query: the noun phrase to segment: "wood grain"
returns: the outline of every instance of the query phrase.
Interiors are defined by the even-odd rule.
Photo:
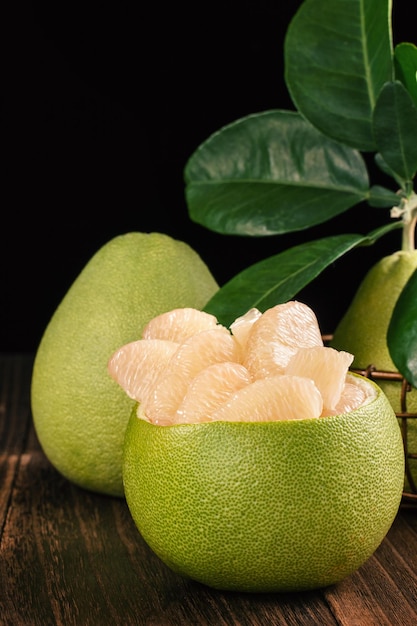
[[[45,457],[36,438],[30,411],[30,386],[32,355],[8,354],[0,357],[0,626],[134,626],[280,626],[410,626],[417,623],[417,509],[401,509],[388,534],[374,554],[358,571],[338,585],[306,593],[266,594],[248,594],[217,591],[175,575],[151,552],[135,528],[124,500],[102,496],[79,489],[60,476]]]

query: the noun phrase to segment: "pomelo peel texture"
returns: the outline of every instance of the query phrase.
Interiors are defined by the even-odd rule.
[[[178,306],[202,308],[219,287],[206,265],[195,251],[186,244],[161,233],[145,233],[133,232],[115,237],[98,250],[77,277],[53,315],[41,339],[34,362],[31,390],[32,413],[38,438],[46,455],[58,471],[71,481],[84,488],[109,495],[123,496],[122,467],[122,453],[124,434],[134,403],[109,376],[107,366],[108,358],[118,346],[138,337],[149,320],[159,314]]]
[[[178,416],[177,404],[183,401],[174,394],[167,405],[171,415],[159,423],[150,421],[145,402],[132,410],[124,444],[123,477],[127,504],[137,527],[143,538],[164,563],[177,573],[218,589],[254,592],[299,591],[335,584],[351,574],[372,555],[390,528],[400,504],[404,477],[404,452],[400,428],[393,408],[379,386],[371,380],[346,371],[351,359],[344,355],[336,377],[327,380],[331,385],[343,382],[342,390],[354,391],[354,408],[321,412],[315,400],[311,405],[307,394],[322,391],[327,398],[326,380],[316,375],[317,387],[312,379],[303,403],[293,402],[305,415],[297,415],[291,402],[283,401],[279,391],[270,388],[270,381],[291,380],[286,371],[294,357],[298,383],[300,371],[316,377],[308,357],[313,356],[324,367],[330,354],[331,370],[339,357],[320,346],[321,336],[316,331],[316,321],[298,302],[268,312],[265,318],[252,311],[230,327],[238,337],[237,366],[249,363],[254,380],[243,379],[242,386],[225,398],[218,376],[206,379],[222,389],[222,395],[214,399],[222,403],[207,420],[201,412],[194,423],[173,422]],[[191,390],[201,374],[210,373],[223,363],[211,364],[200,372],[188,348],[192,344],[201,348],[201,334],[195,344],[187,338],[177,336],[178,347],[168,354],[153,390],[173,379],[172,373],[185,376]],[[143,375],[143,351],[159,332],[157,319],[152,326],[158,330],[145,341],[117,352],[109,362],[110,369],[132,393],[148,393],[149,387],[123,374],[135,371],[128,359],[140,355],[139,369]],[[310,328],[310,345],[296,350],[306,320]],[[266,380],[272,401],[265,402],[255,391]],[[184,355],[183,340],[187,348],[185,370],[178,366],[178,355]],[[290,319],[294,311],[298,320],[293,344]],[[247,355],[258,349],[264,354],[262,362]],[[206,353],[198,351],[198,361],[203,363]],[[176,311],[169,314],[184,317],[184,312]],[[273,349],[268,348],[268,335],[274,344]],[[220,410],[223,419],[212,419]],[[236,406],[241,410],[241,420],[236,413]],[[337,408],[341,399],[333,398]],[[208,396],[210,411],[213,398]]]
[[[124,478],[127,503],[139,532],[162,561],[177,573],[218,589],[254,592],[297,591],[327,586],[343,580],[364,563],[380,544],[394,520],[401,499],[404,471],[403,446],[399,426],[388,400],[378,388],[375,399],[350,413],[316,419],[266,422],[220,422],[159,426],[139,418],[136,409],[131,415],[124,447]],[[375,384],[366,379],[366,386]]]
[[[335,330],[331,345],[339,350],[345,350],[354,354],[353,368],[365,371],[370,365],[379,371],[395,372],[396,368],[390,355],[387,344],[387,333],[390,320],[396,303],[401,292],[411,275],[417,267],[417,250],[410,251],[398,251],[381,259],[367,272],[346,312]],[[402,411],[401,402],[401,383],[389,380],[377,380],[397,413]],[[409,452],[417,455],[417,419],[407,419],[407,444]],[[413,388],[406,394],[407,412],[417,414],[417,389]],[[417,485],[417,458],[409,458],[408,462],[410,471],[415,484]],[[409,483],[405,479],[405,489],[409,490]]]

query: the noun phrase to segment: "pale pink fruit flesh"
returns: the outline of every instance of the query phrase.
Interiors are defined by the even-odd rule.
[[[220,324],[214,316],[192,309],[176,309],[151,320],[145,328],[144,338],[121,347],[110,357],[108,368],[110,374],[129,396],[139,401],[138,415],[158,425],[167,425],[213,421],[259,421],[299,419],[308,419],[349,412],[367,401],[365,388],[347,374],[354,355],[324,346],[316,316],[308,306],[295,300],[273,307],[262,313],[254,308],[235,320],[228,329]]]

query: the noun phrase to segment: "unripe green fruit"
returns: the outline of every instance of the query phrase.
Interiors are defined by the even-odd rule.
[[[49,322],[40,343],[34,362],[31,391],[32,412],[37,435],[46,455],[59,472],[68,479],[84,488],[114,496],[123,496],[122,469],[122,454],[124,434],[134,403],[108,374],[107,362],[117,348],[140,337],[144,325],[155,316],[178,307],[202,308],[219,287],[207,267],[196,252],[186,244],[163,234],[134,232],[116,237],[103,246],[90,260],[72,285]]]
[[[285,419],[285,414],[276,414],[276,420],[263,422],[222,421],[166,426],[154,425],[132,413],[126,433],[124,452],[124,476],[126,500],[135,523],[143,538],[165,564],[178,573],[218,589],[251,592],[280,592],[313,589],[337,583],[361,566],[378,547],[394,520],[401,499],[404,471],[404,460],[400,429],[390,403],[374,382],[349,375],[371,393],[369,401],[346,414],[308,419]]]
[[[396,372],[396,368],[390,355],[387,343],[387,331],[395,305],[402,290],[413,272],[417,267],[417,251],[398,251],[383,258],[372,267],[362,281],[347,311],[336,328],[331,345],[339,350],[346,350],[355,356],[352,368],[364,370],[371,365],[378,371]],[[397,413],[401,411],[401,383],[393,381],[377,380]],[[417,453],[417,420],[407,419],[408,438],[407,445],[409,452]],[[417,389],[413,388],[406,396],[407,412],[417,413]],[[417,459],[409,459],[409,466],[413,480],[417,485]],[[406,489],[410,488],[407,480]]]

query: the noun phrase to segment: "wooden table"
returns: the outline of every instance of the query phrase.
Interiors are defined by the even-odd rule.
[[[157,626],[211,625],[216,626],[277,626],[410,626],[417,623],[417,508],[402,506],[388,534],[373,556],[354,574],[338,585],[308,593],[258,594],[219,592],[175,575],[153,554],[141,538],[131,519],[124,500],[102,496],[79,489],[61,477],[50,464],[41,450],[35,435],[30,412],[29,390],[33,358],[29,354],[0,355],[1,412],[0,427],[0,519],[1,526],[0,563],[0,626],[47,626],[51,625],[76,626],[136,625]]]

